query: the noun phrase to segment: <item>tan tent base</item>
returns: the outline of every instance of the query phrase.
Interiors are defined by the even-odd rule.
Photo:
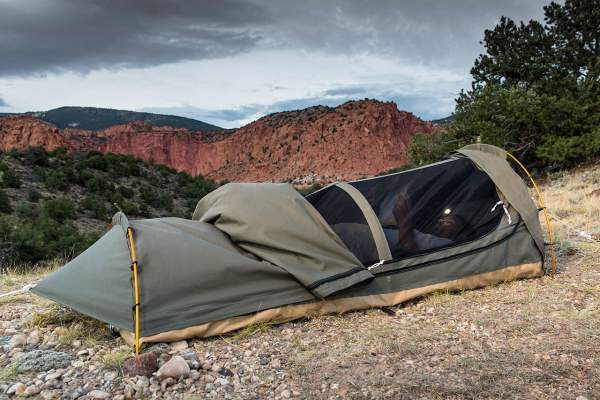
[[[542,263],[538,262],[513,266],[491,272],[475,275],[460,279],[412,289],[391,293],[349,298],[343,298],[285,306],[262,311],[255,313],[207,323],[182,329],[174,330],[140,338],[140,343],[171,342],[196,337],[203,338],[220,335],[255,324],[267,322],[282,323],[305,317],[337,313],[396,305],[432,292],[443,290],[451,290],[473,289],[517,279],[538,277],[543,275]],[[132,332],[122,330],[120,334],[128,344],[134,345],[135,339]]]

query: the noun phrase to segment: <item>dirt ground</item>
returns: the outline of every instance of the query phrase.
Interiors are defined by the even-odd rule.
[[[192,392],[183,384],[181,398],[260,398],[437,399],[522,398],[545,399],[600,399],[600,165],[596,164],[584,169],[553,175],[543,186],[556,234],[557,272],[556,276],[505,283],[477,290],[451,293],[436,293],[387,310],[374,310],[314,318],[276,326],[255,326],[227,336],[189,342],[201,357],[239,372],[239,364],[246,362],[257,378],[249,383],[247,389],[216,391],[207,386]],[[50,304],[36,300],[33,295],[22,295],[0,304],[4,322],[9,318],[28,319],[22,309],[37,310]],[[10,277],[0,281],[0,293],[10,290],[33,277]],[[123,343],[118,338],[97,344],[111,349]],[[19,379],[18,374],[5,374],[4,381],[11,383]],[[0,366],[6,368],[9,361],[6,357]]]

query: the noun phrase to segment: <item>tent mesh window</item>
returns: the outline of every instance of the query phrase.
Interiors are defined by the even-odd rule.
[[[378,260],[378,256],[376,246],[371,231],[365,218],[362,212],[351,197],[343,190],[335,186],[330,186],[308,197],[309,201],[319,212],[330,226],[338,235],[350,251],[364,264],[371,264]]]
[[[433,165],[404,172],[350,183],[364,195],[377,215],[383,229],[394,259],[416,255],[477,239],[492,231],[500,222],[503,212],[500,206],[492,209],[499,199],[495,186],[489,177],[475,166],[473,162],[466,158],[446,160]]]

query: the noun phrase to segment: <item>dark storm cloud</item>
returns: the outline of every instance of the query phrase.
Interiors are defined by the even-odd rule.
[[[121,68],[150,66],[187,60],[198,60],[231,56],[255,49],[277,49],[317,51],[344,55],[372,53],[407,62],[454,66],[469,65],[480,50],[478,42],[482,37],[484,29],[493,25],[502,14],[518,20],[541,16],[541,7],[548,1],[532,0],[481,1],[473,0],[448,1],[428,0],[331,1],[311,0],[302,1],[236,0],[202,1],[122,0],[2,0],[0,4],[0,75],[20,75],[67,70],[85,72],[100,68]]]
[[[253,27],[267,23],[265,15],[257,6],[237,0],[201,1],[122,0],[77,0],[15,0],[0,2],[0,52],[2,59],[0,66],[0,75],[24,75],[45,71],[72,70],[84,72],[99,68],[118,68],[155,65],[179,61],[230,56],[253,48],[260,39],[260,33]]]

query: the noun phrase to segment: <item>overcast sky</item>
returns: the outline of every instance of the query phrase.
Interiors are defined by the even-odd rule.
[[[502,14],[517,20],[542,19],[542,6],[549,1],[527,0],[399,0],[395,1],[321,0],[288,1],[276,0],[230,0],[208,1],[145,0],[0,0],[0,113],[50,109],[65,105],[94,106],[168,113],[196,118],[225,127],[237,127],[270,112],[302,108],[316,104],[335,105],[351,99],[372,98],[395,101],[400,109],[411,111],[425,119],[445,117],[453,111],[456,93],[470,85],[469,69],[482,49],[480,43],[484,29],[492,27]]]

